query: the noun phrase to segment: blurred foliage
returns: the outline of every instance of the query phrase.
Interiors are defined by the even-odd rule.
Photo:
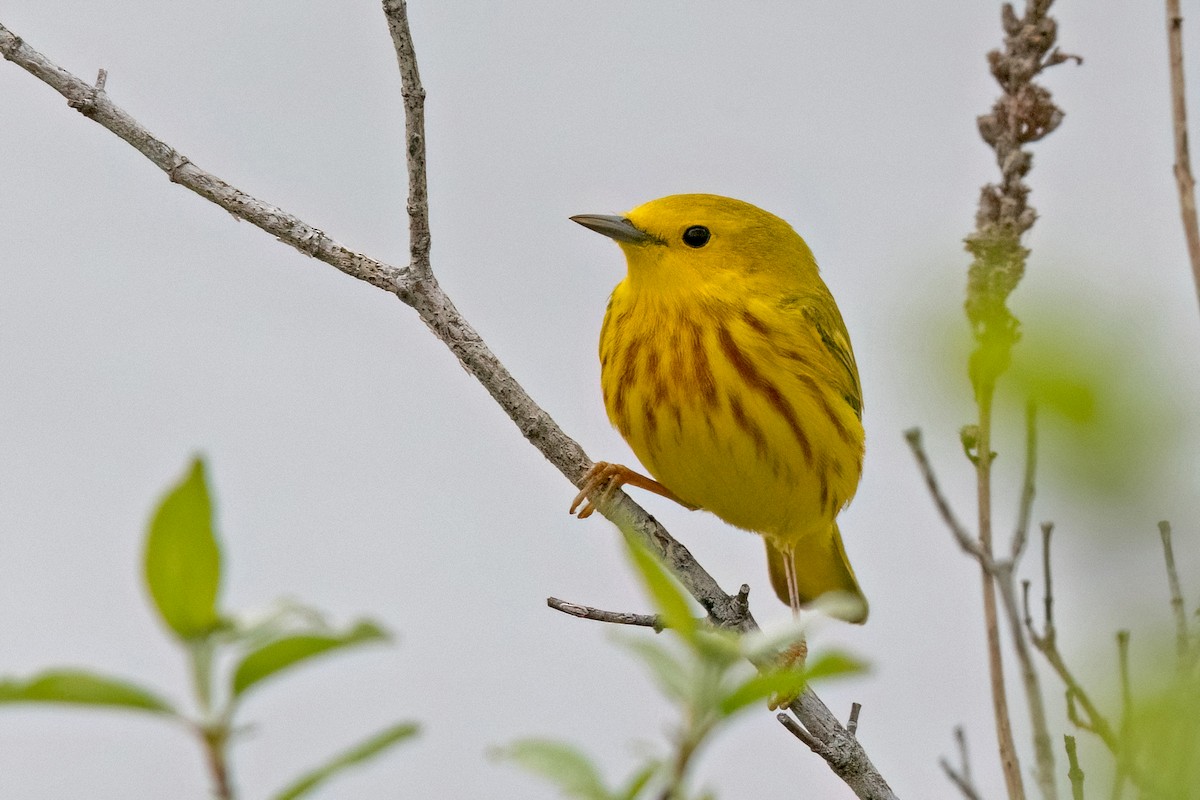
[[[1121,503],[1142,495],[1170,472],[1177,472],[1187,453],[1181,432],[1186,424],[1185,405],[1180,402],[1181,374],[1169,342],[1152,341],[1153,327],[1128,316],[1125,310],[1045,298],[1024,299],[1018,311],[1021,321],[1021,337],[1011,352],[1011,362],[998,380],[995,406],[998,422],[1006,427],[991,439],[1004,462],[1020,460],[1024,441],[1019,431],[1025,403],[1032,398],[1039,410],[1039,483]],[[922,336],[932,343],[931,356],[922,367],[941,383],[941,396],[970,398],[971,385],[966,374],[973,340],[957,312],[948,309],[945,315],[929,320]]]
[[[308,794],[346,769],[367,761],[384,752],[393,746],[416,735],[419,731],[419,726],[413,723],[399,723],[369,737],[365,740],[333,758],[325,764],[300,777],[297,781],[274,796],[273,800],[295,800]]]
[[[27,680],[0,680],[0,703],[53,703],[116,708],[171,714],[177,713],[168,703],[150,692],[126,681],[102,676],[82,670],[58,669],[45,671]]]
[[[1133,669],[1128,677],[1128,696],[1122,688],[1123,680],[1112,681],[1116,687],[1097,700],[1102,715],[1115,734],[1111,747],[1107,747],[1099,736],[1088,736],[1093,722],[1084,714],[1077,711],[1081,724],[1076,726],[1077,736],[1091,746],[1079,756],[1089,797],[1119,797],[1116,784],[1121,783],[1125,795],[1150,800],[1200,800],[1200,672],[1197,657],[1200,640],[1192,633],[1190,654],[1181,660],[1163,648],[1163,627],[1148,624],[1132,630],[1130,648],[1154,648],[1149,658],[1136,659],[1147,665],[1141,670]],[[1083,665],[1085,674],[1112,674],[1116,671],[1111,652],[1105,652],[1095,663]]]
[[[164,495],[148,526],[142,569],[148,593],[169,634],[187,652],[198,709],[193,715],[183,712],[151,691],[128,681],[78,669],[49,669],[27,679],[0,679],[0,705],[18,703],[63,704],[149,712],[181,724],[196,735],[207,751],[209,764],[228,765],[226,750],[234,732],[235,718],[245,693],[292,668],[332,652],[386,639],[388,634],[371,620],[361,620],[342,632],[330,627],[318,612],[293,604],[280,604],[263,615],[241,619],[219,608],[223,560],[213,526],[212,506],[203,461],[194,458],[184,478]],[[346,769],[381,754],[418,733],[414,723],[400,723],[378,733],[300,777],[276,796],[277,800],[294,800],[306,795]],[[232,778],[227,772],[214,777],[216,797],[233,799]],[[226,681],[217,679],[218,665],[234,664]]]
[[[1122,737],[1122,743],[1129,753],[1118,759],[1118,770],[1128,761],[1131,777],[1143,796],[1168,800],[1195,800],[1200,797],[1200,676],[1193,667],[1186,672],[1145,682],[1134,698],[1132,711]]]
[[[799,662],[781,656],[791,646],[803,640],[804,631],[795,623],[772,633],[756,632],[744,635],[709,626],[655,556],[626,535],[629,559],[665,628],[661,640],[648,633],[622,638],[622,642],[642,663],[677,714],[662,754],[647,755],[620,787],[610,788],[590,756],[569,744],[543,739],[524,739],[495,752],[556,785],[564,797],[582,800],[634,800],[652,797],[664,800],[712,800],[715,796],[711,790],[689,788],[689,776],[697,755],[734,716],[751,707],[764,707],[770,698],[797,696],[811,680],[861,672],[864,665],[848,655],[833,652]],[[750,662],[770,665],[756,670]]]

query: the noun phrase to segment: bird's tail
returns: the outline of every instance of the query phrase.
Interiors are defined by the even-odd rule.
[[[868,615],[868,603],[857,581],[844,549],[838,525],[834,522],[828,535],[803,540],[797,543],[790,554],[776,547],[770,540],[766,540],[769,573],[772,585],[779,599],[795,609],[810,603],[825,595],[834,595],[828,611],[833,615],[853,623],[864,623]]]

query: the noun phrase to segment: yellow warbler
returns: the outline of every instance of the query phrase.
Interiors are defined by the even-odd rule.
[[[795,610],[825,594],[840,593],[848,602],[831,604],[834,613],[856,623],[865,621],[868,607],[845,553],[835,517],[854,495],[861,475],[864,444],[860,380],[844,322],[806,243],[784,220],[745,202],[705,193],[669,196],[639,206],[624,216],[580,215],[570,219],[615,240],[625,253],[629,271],[611,295],[600,337],[603,397],[609,418],[655,480],[622,466],[598,462],[570,510],[602,489],[628,484],[658,492],[691,508],[706,509],[732,525],[761,534],[765,538],[771,582],[779,598]],[[594,510],[589,499],[579,516]]]

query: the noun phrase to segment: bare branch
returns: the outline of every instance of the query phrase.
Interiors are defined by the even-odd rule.
[[[1053,599],[1050,548],[1053,525],[1047,522],[1042,524],[1043,543],[1042,554],[1044,589],[1044,631],[1040,636],[1033,625],[1028,608],[1027,591],[1025,604],[1024,625],[1032,644],[1044,656],[1066,687],[1066,699],[1068,719],[1079,728],[1096,734],[1114,755],[1119,754],[1120,744],[1108,720],[1097,708],[1086,691],[1071,672],[1057,648],[1056,635],[1053,614]],[[1086,718],[1079,716],[1079,707],[1083,708]]]
[[[653,628],[656,633],[662,631],[665,627],[659,615],[655,615],[607,611],[550,597],[546,599],[549,607],[574,617],[618,624]]]
[[[1182,39],[1182,18],[1180,0],[1166,0],[1166,13],[1175,154],[1174,172],[1179,198],[1181,220],[1183,225],[1189,258],[1198,297],[1200,299],[1200,223],[1198,223],[1195,196],[1195,181],[1191,170],[1187,128],[1187,118]]]
[[[955,785],[966,800],[981,800],[980,796],[973,786],[969,783],[965,777],[955,771],[948,761],[943,758],[938,762],[951,782]]]
[[[1054,774],[1054,762],[1050,737],[1039,680],[1033,662],[1019,614],[1013,575],[1014,563],[1009,561],[999,563],[1000,570],[994,574],[996,587],[999,591],[1011,635],[1029,710],[1036,764],[1034,775],[1044,798],[1051,800],[1057,797]]]
[[[427,326],[453,353],[465,369],[480,382],[533,445],[578,488],[591,462],[586,454],[522,388],[456,308],[431,275],[421,274],[418,262],[402,269],[354,252],[298,218],[241,191],[198,167],[171,147],[156,138],[98,90],[45,58],[0,24],[0,53],[61,93],[71,105],[130,144],[180,184],[307,255],[328,263],[345,273],[391,293],[415,310]],[[597,506],[603,515],[656,554],[717,624],[742,633],[757,629],[743,594],[729,596],[681,543],[623,492],[618,491]],[[807,688],[790,707],[820,747],[827,764],[861,799],[886,800],[896,797],[863,748],[812,690]],[[413,246],[421,245],[421,236],[414,236]],[[391,13],[403,14],[402,3]]]
[[[856,736],[858,727],[859,718],[862,707],[861,703],[853,702],[846,727],[848,733],[852,736]]]
[[[388,291],[395,291],[409,281],[408,271],[372,259],[350,250],[321,231],[279,208],[249,195],[198,167],[175,149],[155,137],[124,111],[112,103],[104,91],[87,83],[53,63],[29,46],[5,27],[0,24],[0,54],[64,95],[69,104],[131,145],[167,174],[170,180],[187,188],[224,209],[233,215],[262,229],[284,243],[305,254],[329,264],[349,275]]]
[[[1036,777],[1045,798],[1054,799],[1054,757],[1051,753],[1049,726],[1046,722],[1042,692],[1022,627],[1013,574],[1016,560],[1025,548],[1024,542],[1015,541],[1026,537],[1028,505],[1032,505],[1034,473],[1037,461],[1032,452],[1037,446],[1037,435],[1031,406],[1028,424],[1026,463],[1026,499],[1022,499],[1021,511],[1027,518],[1020,524],[1012,546],[1013,560],[996,561],[991,554],[991,541],[973,540],[944,497],[921,440],[919,428],[911,428],[905,435],[937,508],[962,550],[978,562],[984,576],[984,609],[990,644],[993,633],[999,639],[995,605],[995,591],[999,590],[1020,668],[1033,731],[1033,746],[1037,759]],[[1000,653],[989,645],[993,697],[996,704],[997,737],[1012,744],[1012,724],[1008,717],[1008,704],[1002,689],[995,686],[995,680],[1004,678],[999,665]],[[1016,765],[1015,746],[1001,745],[1001,759],[1006,769],[1010,796],[1018,789],[1024,797],[1024,787],[1020,787],[1019,775],[1010,775],[1012,765]],[[980,525],[985,516],[980,512]]]
[[[905,434],[939,512],[961,548],[978,562],[988,583],[985,587],[985,601],[998,590],[1008,620],[1029,709],[1037,765],[1035,775],[1045,798],[1055,798],[1052,748],[1039,682],[1026,641],[1016,597],[1014,573],[1016,562],[1025,546],[1014,539],[1012,560],[995,561],[990,552],[990,542],[974,541],[953,513],[942,493],[923,447],[919,429],[913,428]],[[1034,479],[1036,440],[1033,411],[1028,416],[1026,471],[1027,500],[1022,501],[1022,513],[1028,515],[1031,511],[1025,506],[1032,503]],[[1003,692],[994,686],[994,701],[998,704],[996,719],[1001,741],[1007,735],[1011,740],[1011,723],[1008,718],[1006,698],[1001,703]],[[989,638],[998,625],[995,608],[985,604]],[[1013,750],[1002,746],[1002,760],[1007,766],[1010,758],[1016,763],[1015,744]],[[1003,678],[998,665],[994,663],[991,673],[993,681]],[[1026,521],[1018,526],[1017,537],[1025,538]],[[994,659],[999,659],[999,650],[988,649]],[[1013,792],[1013,784],[1010,780],[1008,789]]]
[[[775,718],[790,732],[816,754],[825,758],[827,757],[823,744],[809,733],[806,729],[786,713],[778,713]]]
[[[1119,630],[1116,635],[1118,650],[1118,663],[1122,703],[1122,721],[1121,726],[1124,739],[1127,734],[1129,726],[1132,722],[1133,714],[1133,704],[1129,663],[1129,650],[1130,632],[1126,630]]]
[[[1084,782],[1084,774],[1078,762],[1076,742],[1075,737],[1068,735],[1063,735],[1069,764],[1068,776],[1072,791],[1072,800],[1084,800],[1083,786]]]
[[[1053,611],[1052,577],[1050,551],[1051,537],[1053,530],[1053,524],[1048,522],[1042,524],[1043,540],[1042,558],[1044,586],[1044,637],[1053,647],[1056,636],[1054,624]]]
[[[1192,656],[1186,609],[1174,557],[1170,522],[1164,520],[1158,523],[1163,549],[1170,594],[1171,606],[1176,625],[1176,637],[1178,668],[1182,674],[1189,669]]]
[[[923,447],[922,434],[920,428],[912,428],[903,433],[913,453],[928,489],[943,520],[954,536],[961,549],[981,563],[986,569],[994,570],[994,565],[990,556],[984,552],[956,516],[942,492],[931,464]]]
[[[1112,797],[1117,800],[1121,797],[1125,783],[1131,776],[1131,765],[1128,745],[1131,740],[1131,734],[1133,719],[1133,705],[1130,674],[1128,662],[1130,634],[1129,630],[1119,630],[1116,635],[1118,651],[1118,666],[1122,703],[1122,712],[1120,728],[1121,749],[1116,752],[1116,761]]]
[[[406,147],[409,187],[407,214],[409,218],[411,267],[418,279],[433,278],[430,260],[431,240],[429,221],[424,114],[425,91],[421,83],[406,7],[405,0],[383,0],[383,8],[395,49],[401,79],[405,113]]]
[[[946,758],[939,759],[939,763],[946,775],[957,788],[966,800],[981,800],[981,796],[973,784],[967,747],[966,735],[962,726],[956,726],[954,732],[958,747],[960,760],[960,768],[956,771]]]
[[[1022,493],[1017,518],[1017,524],[1011,547],[1011,558],[1014,563],[1020,559],[1026,544],[1032,511],[1032,506],[1035,495],[1035,483],[1037,460],[1037,444],[1036,405],[1031,399],[1026,406],[1026,435],[1025,464]]]

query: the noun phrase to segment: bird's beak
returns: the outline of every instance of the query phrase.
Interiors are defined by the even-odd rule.
[[[589,229],[620,242],[636,244],[641,244],[653,241],[654,237],[636,227],[626,218],[615,216],[588,214],[570,216],[571,220]]]

